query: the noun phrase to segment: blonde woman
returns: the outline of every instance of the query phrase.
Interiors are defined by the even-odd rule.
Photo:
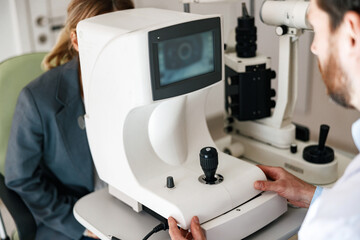
[[[78,22],[86,18],[114,11],[133,8],[134,6],[131,0],[72,0],[68,7],[68,15],[66,23],[54,48],[44,59],[43,64],[49,71],[33,81],[23,89],[19,96],[14,116],[8,148],[5,167],[5,178],[7,186],[19,194],[32,213],[37,224],[37,240],[53,239],[60,240],[97,238],[78,223],[74,217],[72,210],[75,203],[79,198],[95,190],[100,182],[95,171],[87,142],[85,125],[83,121],[84,109],[82,98],[81,74],[79,64],[76,28]]]

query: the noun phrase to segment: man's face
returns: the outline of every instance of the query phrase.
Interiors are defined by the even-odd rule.
[[[343,106],[349,108],[353,108],[350,102],[350,95],[351,85],[350,80],[344,72],[340,62],[338,42],[339,35],[337,30],[331,32],[330,25],[330,19],[327,13],[318,7],[316,0],[311,0],[308,16],[308,19],[314,30],[314,39],[310,50],[317,56],[319,68],[321,73],[329,95],[334,101]]]

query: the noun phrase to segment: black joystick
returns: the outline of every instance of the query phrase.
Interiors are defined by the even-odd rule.
[[[202,148],[199,155],[200,157],[200,164],[204,172],[205,176],[203,180],[208,184],[213,184],[218,180],[215,176],[218,164],[218,154],[216,149],[212,147],[206,147]]]
[[[320,128],[319,144],[317,145],[313,145],[306,147],[303,151],[303,158],[307,161],[313,163],[320,164],[324,164],[332,162],[334,159],[334,152],[332,148],[325,146],[325,144],[330,127],[327,125],[321,125]]]

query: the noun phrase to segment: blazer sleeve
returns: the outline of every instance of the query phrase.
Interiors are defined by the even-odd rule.
[[[41,117],[31,92],[28,88],[24,88],[20,94],[18,100],[14,115],[8,147],[5,165],[5,179],[7,187],[18,193],[29,208],[37,222],[40,222],[46,226],[67,236],[73,239],[80,239],[84,231],[84,227],[78,223],[73,215],[73,207],[78,198],[67,195],[60,194],[56,186],[44,176],[44,170],[41,165],[43,154],[44,124],[41,121]]]

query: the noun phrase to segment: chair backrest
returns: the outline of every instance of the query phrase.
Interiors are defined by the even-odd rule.
[[[41,66],[41,61],[47,53],[31,53],[14,57],[6,60],[0,63],[0,173],[4,174],[4,166],[12,120],[18,96],[23,87],[43,73]]]

